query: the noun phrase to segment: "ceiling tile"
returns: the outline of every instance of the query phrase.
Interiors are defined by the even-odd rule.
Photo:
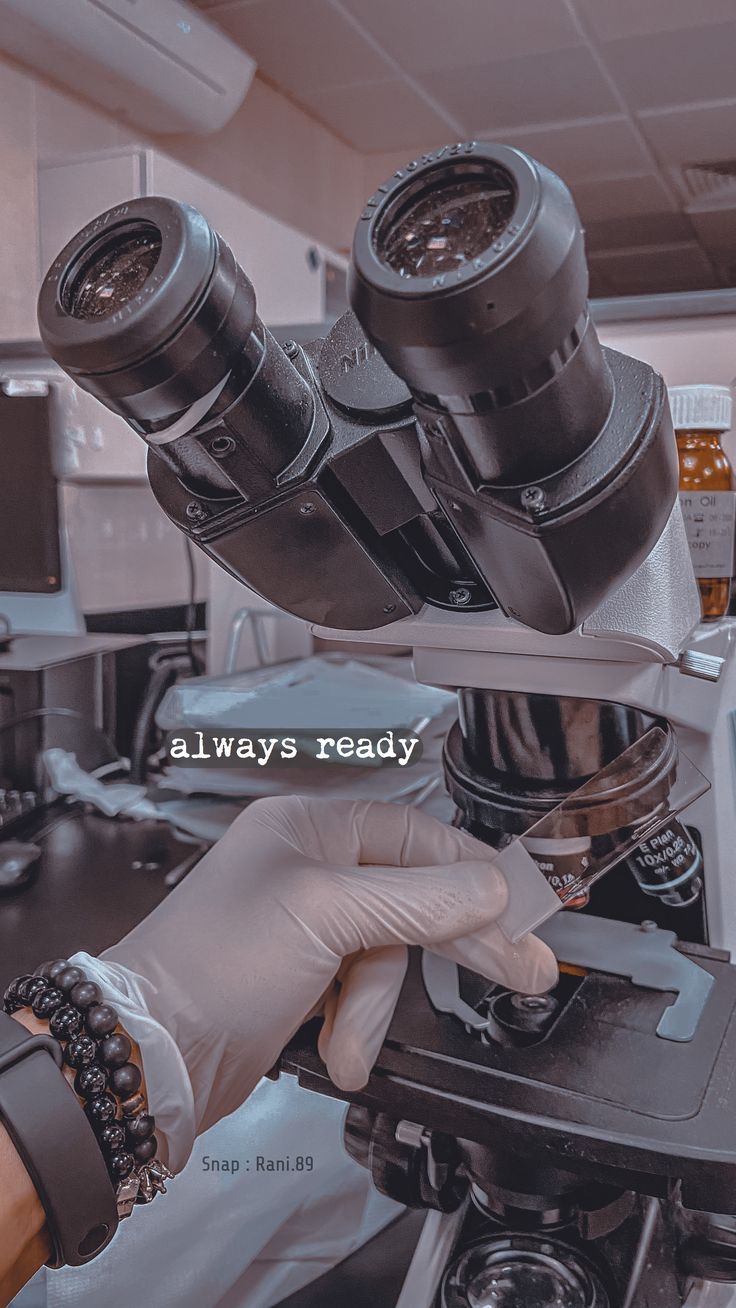
[[[633,246],[659,245],[682,241],[692,241],[694,234],[693,229],[685,215],[670,211],[589,221],[585,223],[586,246],[589,251],[622,249]]]
[[[297,96],[303,91],[317,90],[359,82],[375,81],[394,75],[395,69],[372,45],[358,34],[352,24],[326,0],[258,0],[254,3],[231,5],[217,10],[212,15],[228,34],[245,47],[258,63],[259,69],[282,89]]]
[[[726,22],[734,19],[734,0],[574,0],[578,12],[587,19],[598,37],[606,40],[695,27],[710,23]]]
[[[562,0],[493,0],[338,0],[342,7],[355,17],[405,69],[414,72],[476,64],[480,53],[487,62],[570,47],[580,43],[579,33]]]
[[[301,102],[335,132],[361,151],[372,152],[393,149],[413,152],[428,141],[435,145],[442,144],[454,136],[451,126],[438,114],[403,80],[397,78],[392,80],[308,93],[300,97]]]
[[[396,169],[404,167],[410,159],[429,151],[432,147],[432,142],[422,141],[421,145],[412,146],[409,154],[404,150],[366,154],[362,160],[363,192],[367,198],[377,187],[391,178]]]
[[[459,119],[467,133],[474,134],[481,127],[497,130],[502,128],[606,115],[618,111],[619,105],[589,51],[580,48],[443,71],[421,76],[421,82],[439,103]]]
[[[589,261],[594,286],[601,277],[605,284],[613,286],[618,294],[643,294],[682,290],[707,289],[718,285],[718,281],[705,254],[695,241],[662,248],[634,249],[610,254],[591,254]]]
[[[620,117],[587,122],[554,124],[549,127],[503,132],[502,140],[527,152],[544,163],[570,184],[580,181],[605,177],[615,174],[634,174],[646,171],[651,165],[631,123],[626,118]],[[484,132],[483,137],[491,140],[491,134]]]
[[[651,173],[638,176],[625,176],[602,178],[597,180],[577,182],[572,187],[577,206],[585,222],[591,222],[616,217],[643,215],[675,209],[675,202],[658,174]]]
[[[691,107],[639,115],[639,122],[642,130],[656,152],[664,161],[673,164],[693,163],[732,158],[736,155],[736,98],[729,103],[706,107]]]
[[[729,98],[736,92],[736,22],[607,42],[601,48],[605,61],[631,108],[640,109]]]

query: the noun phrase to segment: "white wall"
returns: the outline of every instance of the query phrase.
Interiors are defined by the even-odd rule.
[[[713,317],[626,323],[601,324],[598,330],[603,344],[643,360],[660,372],[668,386],[704,383],[731,386],[736,393],[736,314]],[[736,429],[724,441],[724,446],[736,468]]]
[[[36,140],[35,85],[32,79],[6,60],[0,58],[0,225],[0,334],[5,338],[27,339],[35,336],[35,301],[39,277],[38,244],[38,220],[36,186]]]
[[[254,205],[335,250],[347,249],[364,199],[362,156],[274,89],[256,78],[240,110],[221,132],[211,135],[145,136],[122,121],[112,119],[87,102],[39,81],[36,94],[36,125],[38,156],[45,162],[137,143],[149,144],[249,201]]]

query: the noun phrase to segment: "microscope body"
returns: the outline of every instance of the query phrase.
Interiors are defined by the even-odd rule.
[[[413,960],[386,1045],[365,1092],[351,1096],[345,1142],[387,1194],[430,1210],[426,1238],[412,1264],[399,1307],[465,1308],[471,1291],[505,1266],[553,1257],[578,1286],[584,1308],[673,1308],[736,1304],[725,1282],[734,1280],[735,1201],[729,1156],[719,1183],[713,1144],[736,1145],[728,1123],[709,1120],[729,1058],[736,914],[732,867],[736,825],[731,708],[736,701],[735,620],[697,626],[697,593],[676,507],[655,569],[661,609],[652,604],[651,560],[628,588],[575,632],[555,637],[528,630],[499,613],[453,615],[428,610],[389,629],[397,642],[412,648],[417,679],[459,692],[461,715],[445,764],[449,790],[457,783],[457,740],[477,757],[478,743],[496,753],[506,746],[511,724],[519,733],[517,757],[541,747],[550,751],[560,779],[566,757],[600,759],[600,734],[617,722],[665,721],[711,787],[680,815],[701,854],[701,889],[691,900],[645,893],[624,861],[594,886],[584,911],[564,910],[565,932],[541,929],[562,962],[560,985],[545,999],[509,995],[465,973],[454,984],[442,960]],[[640,960],[667,943],[668,932],[688,942],[675,949],[714,983],[686,1039],[663,1036],[663,1020],[677,983],[649,974]],[[284,1064],[306,1087],[333,1094],[306,1031],[285,1051]],[[462,824],[485,838],[483,825],[465,787],[459,808]],[[447,1268],[428,1275],[430,1246],[445,1239]],[[524,1308],[547,1290],[531,1280]],[[637,933],[643,953],[632,968],[629,951]],[[574,738],[552,740],[549,726],[571,730]],[[386,641],[386,628],[357,638]],[[592,950],[575,952],[591,930]]]
[[[532,869],[554,868],[549,884],[581,884],[577,902],[540,927],[561,961],[561,982],[547,998],[513,995],[430,957],[413,957],[386,1044],[364,1091],[343,1095],[328,1080],[310,1024],[284,1050],[282,1065],[310,1089],[349,1100],[345,1143],[387,1194],[429,1210],[428,1223],[397,1308],[706,1308],[706,1281],[736,1281],[736,965],[736,897],[730,888],[736,836],[730,711],[736,699],[733,622],[699,628],[699,601],[677,499],[677,457],[663,380],[646,365],[600,346],[589,314],[582,232],[569,191],[548,169],[510,148],[471,142],[441,148],[398,170],[369,200],[357,224],[350,280],[352,308],[323,341],[280,347],[257,316],[253,288],[222,240],[191,207],[155,197],[115,207],[85,227],[52,264],[38,299],[41,335],[57,363],[147,440],[150,484],[165,513],[211,558],[269,600],[328,637],[411,647],[418,680],[458,691],[459,717],[445,748],[445,778],[461,824],[494,847],[506,875],[535,820],[570,800],[583,825],[548,835]],[[611,840],[609,808],[644,811],[654,793],[660,843],[640,846],[590,888],[579,872],[598,839]],[[656,784],[635,776],[620,793],[594,781],[652,733],[663,743]],[[664,804],[682,752],[711,786],[673,823]],[[579,788],[592,786],[594,802],[575,807]]]
[[[669,722],[682,748],[712,784],[681,816],[702,853],[702,891],[685,908],[645,894],[623,861],[594,887],[585,911],[564,910],[548,927],[566,919],[567,932],[545,935],[561,961],[560,984],[546,997],[513,996],[467,973],[453,981],[445,961],[413,958],[386,1044],[364,1092],[350,1096],[345,1144],[382,1190],[401,1202],[429,1210],[398,1308],[463,1308],[492,1283],[502,1293],[505,1269],[516,1268],[519,1308],[556,1302],[541,1270],[551,1258],[572,1303],[591,1308],[734,1308],[736,1296],[724,1282],[736,1280],[735,1136],[728,1113],[719,1123],[710,1112],[726,1102],[736,1001],[732,958],[736,942],[736,897],[733,892],[734,807],[731,706],[736,702],[735,621],[730,619],[686,633],[714,681],[682,672],[681,650],[666,650],[633,633],[541,637],[496,614],[459,617],[427,612],[396,627],[395,636],[412,647],[417,678],[479,698],[508,702],[526,726],[529,700],[544,709],[574,700],[587,729],[598,730],[602,703]],[[664,1038],[661,1029],[677,983],[687,992],[696,974],[669,981],[646,968],[672,931],[690,944],[677,945],[678,958],[714,980],[687,1040]],[[284,1053],[283,1065],[308,1089],[335,1095],[315,1050],[315,1034],[306,1028]],[[581,955],[575,948],[593,927],[592,950]],[[638,933],[642,954],[632,967],[629,951]],[[440,1272],[431,1253],[443,1249]]]
[[[512,702],[514,726],[523,745],[509,747],[498,732],[470,742],[470,751],[509,749],[517,754],[546,751],[561,783],[566,765],[577,782],[607,762],[598,737],[612,727],[604,706],[633,711],[632,732],[643,731],[648,719],[668,723],[681,749],[708,781],[708,789],[688,806],[681,820],[696,831],[702,858],[703,891],[696,905],[669,907],[665,899],[640,894],[623,863],[601,885],[612,905],[611,914],[629,921],[637,911],[690,940],[736,951],[736,898],[733,894],[732,853],[736,836],[732,707],[736,704],[736,619],[726,617],[714,623],[697,624],[699,598],[680,531],[679,510],[674,510],[671,539],[657,567],[659,590],[668,590],[667,567],[677,582],[668,622],[649,605],[650,577],[641,589],[639,610],[624,593],[606,607],[605,624],[599,611],[576,632],[553,637],[524,628],[496,612],[480,614],[445,614],[427,610],[417,618],[397,623],[389,632],[398,645],[412,648],[415,676],[422,682],[458,692],[461,701],[460,734],[467,742],[479,725],[471,722],[472,700]],[[386,643],[386,628],[372,632],[352,633],[351,640]],[[550,715],[551,704],[577,704],[580,713]],[[346,640],[349,633],[315,626],[317,635]],[[619,732],[612,747],[624,749],[630,737]],[[540,742],[539,713],[545,716],[546,738]],[[453,770],[453,751],[446,751],[446,773]],[[565,730],[579,735],[571,744],[561,738]],[[465,826],[476,828],[472,807]],[[516,768],[521,772],[529,762],[522,757]]]

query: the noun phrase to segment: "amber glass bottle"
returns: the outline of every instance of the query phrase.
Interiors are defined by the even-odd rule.
[[[680,498],[696,577],[700,590],[703,621],[711,621],[724,615],[729,607],[734,549],[734,507],[735,503],[733,470],[721,443],[722,436],[731,426],[732,399],[728,387],[702,385],[669,388],[669,395],[678,448]]]

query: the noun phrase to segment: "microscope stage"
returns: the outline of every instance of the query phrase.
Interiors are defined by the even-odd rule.
[[[512,998],[469,973],[463,974],[464,998],[486,1011],[489,1000],[499,1018],[489,1038],[467,1030],[457,1018],[436,1013],[426,996],[418,954],[412,959],[390,1032],[366,1089],[355,1095],[334,1088],[316,1051],[316,1022],[303,1027],[283,1054],[282,1069],[296,1074],[303,1086],[479,1144],[498,1145],[522,1155],[543,1153],[550,1164],[644,1193],[663,1196],[673,1181],[681,1180],[684,1205],[709,1211],[736,1212],[736,969],[715,952],[696,945],[679,948],[713,976],[714,984],[692,1041],[680,1043],[660,1038],[655,1031],[673,995],[639,987],[626,979],[594,971],[578,978],[564,974],[555,992],[560,1006],[544,1031],[532,1037],[503,1022]]]

